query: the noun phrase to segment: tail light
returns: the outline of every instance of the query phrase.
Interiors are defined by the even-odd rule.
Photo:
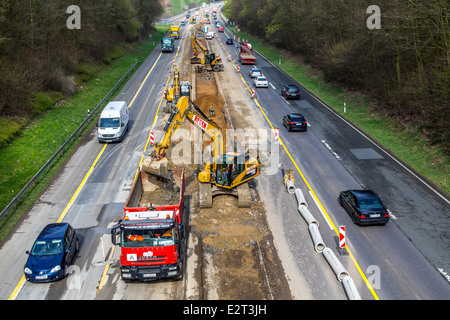
[[[367,217],[365,215],[361,213],[360,216],[361,219],[365,219]]]
[[[295,123],[293,122],[289,122],[290,125],[293,125]]]
[[[302,123],[306,125],[308,123],[305,121]]]
[[[384,217],[386,217],[384,218],[389,217],[389,213],[390,212],[386,211]]]

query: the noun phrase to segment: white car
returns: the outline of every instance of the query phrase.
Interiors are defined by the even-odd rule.
[[[208,32],[206,35],[206,39],[209,40],[214,38],[214,33],[212,32]]]
[[[262,75],[255,77],[254,81],[253,82],[255,87],[268,87],[268,83],[267,79],[264,75],[260,74]]]

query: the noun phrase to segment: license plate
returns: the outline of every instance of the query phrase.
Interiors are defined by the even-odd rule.
[[[155,278],[156,276],[156,274],[143,274],[143,277],[146,278]]]
[[[380,216],[380,214],[371,214],[370,217],[373,218],[379,218]]]
[[[109,143],[113,141],[111,140],[105,140],[105,142]]]
[[[41,276],[37,276],[35,277],[37,281],[38,280],[42,280],[47,279],[48,276],[47,275],[43,275]]]

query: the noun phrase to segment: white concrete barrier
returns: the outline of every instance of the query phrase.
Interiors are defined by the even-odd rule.
[[[353,280],[350,276],[346,276],[342,279],[342,283],[346,292],[347,296],[349,300],[362,300],[357,289]]]
[[[309,224],[308,228],[314,244],[314,247],[317,252],[322,252],[326,247],[319,231],[318,226],[314,223],[310,223],[312,224]]]
[[[334,253],[330,248],[326,247],[322,252],[322,253],[336,275],[338,280],[342,283],[343,278],[350,275],[348,273],[342,265]]]

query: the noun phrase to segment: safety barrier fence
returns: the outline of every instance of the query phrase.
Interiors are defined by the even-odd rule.
[[[88,115],[80,125],[71,135],[59,148],[47,162],[40,169],[24,187],[13,199],[5,208],[0,215],[1,220],[21,198],[25,193],[36,181],[41,175],[52,163],[59,154],[63,152],[64,148],[72,141],[77,134],[91,118],[96,112],[112,94],[121,84],[140,62],[138,60],[121,78],[114,86],[97,105],[92,112],[88,112]]]

